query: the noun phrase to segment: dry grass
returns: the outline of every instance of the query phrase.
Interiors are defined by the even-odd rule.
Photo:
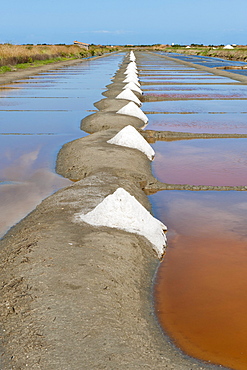
[[[114,51],[108,47],[94,46],[90,46],[89,50],[84,49],[76,45],[22,45],[0,44],[0,66],[11,66],[19,64],[27,63],[31,63],[35,61],[40,61],[53,59],[61,57],[64,58],[77,58],[88,57],[92,55],[100,55],[106,52]]]
[[[162,47],[158,49],[160,50],[170,52],[174,52],[181,53],[189,55],[199,55],[213,57],[224,58],[222,59],[241,61],[247,62],[247,46],[243,46],[235,47],[235,48],[231,50],[223,49],[223,47],[218,47],[214,48],[209,46],[199,47],[193,47],[189,48],[176,46],[174,47]]]

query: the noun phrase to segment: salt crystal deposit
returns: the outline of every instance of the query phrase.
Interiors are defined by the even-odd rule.
[[[134,52],[131,50],[130,53],[129,58],[131,61],[135,61],[136,59]]]
[[[148,118],[143,112],[135,103],[131,102],[129,102],[129,103],[115,113],[128,115],[133,116],[134,116],[142,120],[145,124],[148,122]]]
[[[116,99],[124,99],[129,100],[134,102],[138,105],[141,106],[142,104],[141,102],[133,92],[128,88],[127,88],[121,92],[121,93],[116,96]]]
[[[138,75],[136,74],[138,74],[137,69],[133,68],[129,68],[125,70],[124,74],[127,75],[131,73]]]
[[[123,81],[125,83],[126,81],[126,83],[130,82],[134,82],[136,85],[140,87],[140,83],[138,82],[138,78],[134,76],[130,76],[126,77]]]
[[[227,46],[226,44],[223,48],[223,49],[227,49],[231,50],[235,48],[231,45],[229,43]]]
[[[165,225],[151,215],[138,201],[125,190],[122,188],[118,188],[114,193],[108,196],[90,212],[86,214],[79,214],[77,218],[91,225],[98,226],[104,226],[121,229],[125,231],[142,235],[148,239],[152,244],[154,249],[160,259],[164,253],[166,245],[166,237],[164,233],[167,229]]]
[[[123,89],[129,88],[130,89],[133,91],[136,91],[140,93],[141,94],[142,94],[142,90],[132,81],[133,82],[130,82],[123,87]]]
[[[136,59],[135,55],[134,54],[133,52],[131,55],[130,53],[130,58],[129,56],[130,61],[135,61]]]
[[[130,78],[138,80],[138,74],[133,72],[129,73],[127,73],[125,77],[126,78]]]
[[[137,69],[136,64],[133,62],[129,64],[126,68],[127,70],[132,69],[138,70]]]
[[[130,125],[129,125],[125,127],[120,131],[111,139],[106,142],[108,143],[137,149],[143,152],[151,160],[153,160],[155,153],[153,149],[150,145],[134,127]]]
[[[135,61],[131,61],[128,65],[127,68],[131,66],[137,67],[136,66],[136,65]]]

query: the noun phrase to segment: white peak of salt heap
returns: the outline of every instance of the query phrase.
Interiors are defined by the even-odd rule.
[[[130,69],[126,69],[124,73],[125,75],[132,74],[138,75],[138,73],[137,69],[133,68],[128,68]]]
[[[126,81],[126,83],[130,82],[134,82],[136,85],[140,87],[140,83],[138,82],[138,78],[134,76],[127,76],[124,80],[123,82],[125,83]]]
[[[143,112],[135,103],[131,102],[129,102],[129,103],[116,112],[116,113],[120,114],[131,115],[129,116],[134,116],[142,120],[145,124],[148,122],[148,118]]]
[[[141,94],[142,94],[142,90],[132,81],[133,82],[130,82],[123,87],[123,89],[129,88],[130,89],[133,91],[136,91],[140,93]]]
[[[116,96],[116,99],[124,99],[129,100],[134,102],[138,105],[141,106],[142,104],[141,102],[133,92],[134,91],[132,91],[128,88],[127,88],[121,92],[121,93]]]
[[[129,125],[127,126],[126,126],[121,130],[111,139],[106,142],[108,143],[123,146],[131,148],[137,149],[142,152],[151,160],[153,160],[155,153],[153,149],[150,145],[143,137],[133,126]]]
[[[135,61],[136,59],[137,58],[133,55],[130,55],[129,60],[131,61]]]
[[[137,69],[137,66],[135,62],[132,62],[128,64],[126,68],[127,69],[133,69],[131,68]]]
[[[122,188],[118,188],[114,193],[108,196],[90,212],[86,214],[79,214],[79,219],[91,225],[98,226],[105,226],[124,230],[131,233],[142,235],[150,241],[159,258],[161,258],[164,253],[167,239],[164,233],[167,229],[165,225],[157,219],[152,216],[138,201],[125,190]]]
[[[136,64],[135,61],[130,61],[132,62],[128,63],[127,67],[131,66],[135,66],[136,68]]]
[[[138,80],[138,74],[133,72],[129,73],[127,73],[125,77],[126,78],[132,78]]]
[[[137,71],[137,67],[133,64],[131,64],[126,67],[126,71]]]

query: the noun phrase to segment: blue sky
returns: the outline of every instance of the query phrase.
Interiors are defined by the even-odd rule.
[[[155,0],[151,1],[131,0],[91,0],[87,1],[79,0],[44,0],[40,1],[28,0],[9,0],[1,3],[0,20],[0,43],[10,42],[14,44],[31,43],[62,43],[71,44],[75,40],[97,44],[149,44],[160,43],[169,44],[173,43],[186,44],[196,43],[211,44],[247,44],[247,23],[246,19],[247,11],[247,0]]]

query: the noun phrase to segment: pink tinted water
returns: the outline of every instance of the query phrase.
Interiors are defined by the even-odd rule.
[[[153,170],[156,177],[161,181],[168,183],[198,185],[218,185],[222,186],[227,185],[232,186],[247,185],[247,138],[240,138],[236,139],[213,139],[185,140],[170,142],[157,142],[152,145],[156,153],[156,156],[153,165]]]

